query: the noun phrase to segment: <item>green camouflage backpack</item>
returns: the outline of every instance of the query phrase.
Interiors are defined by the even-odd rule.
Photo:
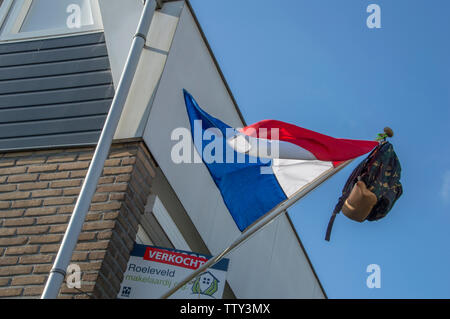
[[[375,194],[377,198],[377,202],[370,212],[366,219],[370,221],[378,220],[386,216],[397,200],[402,194],[403,190],[400,182],[401,170],[400,163],[391,143],[383,141],[370,153],[368,157],[359,164],[354,170],[348,179],[343,189],[342,193],[330,219],[327,230],[325,239],[329,241],[333,224],[336,216],[341,210],[345,201],[349,195],[355,183],[360,180],[364,182],[369,190]]]

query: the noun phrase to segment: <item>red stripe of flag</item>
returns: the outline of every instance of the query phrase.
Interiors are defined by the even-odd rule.
[[[241,132],[247,135],[269,139],[276,139],[276,135],[272,138],[270,129],[275,128],[279,129],[279,133],[278,140],[288,142],[299,146],[311,152],[318,160],[325,161],[331,161],[336,166],[343,161],[355,158],[367,153],[377,146],[379,142],[363,140],[341,139],[335,138],[306,129],[285,122],[274,120],[264,120],[243,128]],[[259,136],[259,134],[266,131],[267,136]],[[267,129],[262,131],[259,129]]]

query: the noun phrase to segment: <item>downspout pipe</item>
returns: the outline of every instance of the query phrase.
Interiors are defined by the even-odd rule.
[[[160,5],[156,0],[146,0],[144,6],[137,29],[136,34],[133,39],[125,65],[118,86],[91,162],[70,220],[59,250],[44,289],[41,299],[56,299],[66,274],[66,270],[69,265],[71,258],[88,211],[106,160],[108,156],[112,141],[120,119],[138,64],[146,39],[156,7]]]

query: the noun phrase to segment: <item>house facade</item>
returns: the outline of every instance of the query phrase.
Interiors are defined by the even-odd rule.
[[[143,7],[142,0],[0,0],[0,298],[40,298],[59,248],[119,82]],[[211,255],[219,253],[240,234],[204,164],[174,163],[170,156],[174,142],[172,133],[176,128],[189,127],[182,91],[183,87],[192,93],[208,113],[235,127],[244,127],[245,121],[203,33],[192,7],[188,1],[159,1],[146,39],[146,43],[99,182],[71,260],[81,271],[81,288],[69,288],[66,282],[61,287],[59,298],[117,298],[134,243],[177,249]],[[223,298],[326,298],[325,293],[296,232],[288,216],[284,215],[268,225],[227,256],[230,260]]]

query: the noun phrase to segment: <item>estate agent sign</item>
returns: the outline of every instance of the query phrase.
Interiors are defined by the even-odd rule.
[[[118,296],[118,298],[135,299],[147,299],[158,298],[183,279],[191,272],[203,265],[211,256],[180,250],[135,244],[134,248],[131,255]],[[209,299],[213,298],[218,299],[222,298],[226,279],[226,274],[228,267],[229,259],[223,259],[188,283],[171,296],[172,298],[187,299]]]

